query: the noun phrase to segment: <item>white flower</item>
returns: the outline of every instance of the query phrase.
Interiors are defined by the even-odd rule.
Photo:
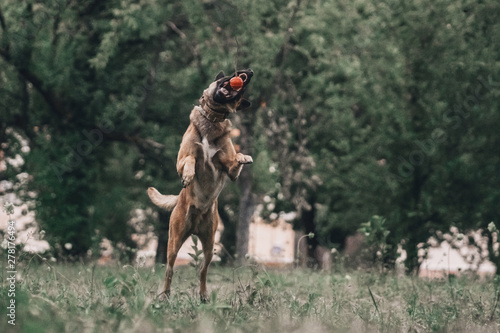
[[[70,243],[65,243],[64,246],[65,249],[69,251],[70,250],[72,249],[72,244]]]

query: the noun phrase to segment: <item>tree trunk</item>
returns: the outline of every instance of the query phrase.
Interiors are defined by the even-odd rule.
[[[241,172],[239,180],[239,186],[241,190],[241,195],[239,205],[239,215],[237,233],[236,253],[238,261],[243,261],[249,249],[249,228],[254,209],[254,203],[252,193],[252,188],[253,176],[249,167],[247,165]]]
[[[318,244],[317,235],[315,225],[315,197],[313,193],[309,199],[309,203],[312,209],[308,210],[303,209],[301,216],[301,224],[303,225],[306,235],[312,233],[315,235],[312,238],[306,237],[307,241],[307,258],[306,265],[309,267],[318,267],[320,264],[316,256],[316,251]]]
[[[165,264],[166,262],[167,251],[168,239],[169,221],[170,217],[170,213],[163,210],[159,210],[159,223],[157,227],[158,242],[157,247],[155,261],[157,263]]]
[[[219,211],[220,218],[224,226],[224,230],[221,236],[221,240],[220,241],[224,247],[221,258],[223,263],[227,263],[232,264],[234,263],[234,255],[236,252],[236,232],[237,226],[226,211],[225,212],[224,207],[220,206]]]
[[[236,239],[237,239],[236,248],[237,261],[243,261],[249,249],[249,228],[254,209],[254,203],[252,191],[253,189],[253,173],[251,164],[243,167],[238,182],[241,193],[239,205],[239,214]],[[249,110],[240,118],[241,122],[239,127],[241,132],[240,141],[241,153],[253,156],[253,128],[255,121],[255,110]]]

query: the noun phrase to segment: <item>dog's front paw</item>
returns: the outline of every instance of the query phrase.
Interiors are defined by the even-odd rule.
[[[190,185],[194,177],[194,175],[192,175],[187,176],[183,176],[181,180],[182,184],[184,188]]]
[[[249,164],[253,163],[253,161],[252,157],[248,155],[244,155],[240,153],[237,156],[237,160],[239,164]]]
[[[185,171],[182,176],[182,177],[181,181],[184,188],[190,185],[192,182],[194,178],[194,172],[187,172]]]

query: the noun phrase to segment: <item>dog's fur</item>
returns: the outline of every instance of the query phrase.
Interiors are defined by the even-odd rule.
[[[182,179],[183,188],[178,196],[161,194],[153,187],[148,188],[148,194],[153,203],[166,210],[173,210],[170,219],[167,253],[167,262],[164,286],[161,294],[163,298],[169,296],[174,264],[179,250],[186,239],[192,234],[197,235],[202,243],[204,259],[200,274],[200,296],[203,302],[208,300],[206,285],[207,270],[213,255],[214,239],[220,217],[217,208],[217,199],[224,185],[227,176],[233,181],[237,179],[244,164],[249,164],[253,162],[251,156],[241,154],[236,152],[230,137],[231,122],[225,118],[230,114],[251,105],[242,96],[253,75],[251,70],[237,71],[233,76],[224,76],[222,71],[205,91],[200,99],[200,106],[195,106],[190,115],[190,124],[183,137],[177,160],[177,171]],[[229,80],[234,76],[238,76],[244,80],[243,88],[235,90],[230,87]]]

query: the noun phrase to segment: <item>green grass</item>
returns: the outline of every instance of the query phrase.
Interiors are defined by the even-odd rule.
[[[253,332],[436,332],[498,332],[498,299],[500,284],[496,279],[484,280],[467,278],[433,281],[387,274],[383,275],[358,271],[354,272],[329,272],[301,269],[271,270],[252,265],[234,268],[212,266],[209,272],[208,288],[211,293],[211,303],[201,304],[198,295],[198,272],[192,267],[178,267],[174,275],[171,299],[161,303],[155,297],[163,279],[163,268],[149,269],[130,266],[96,267],[77,264],[51,266],[31,263],[18,266],[19,277],[16,289],[16,327],[7,324],[6,313],[8,285],[2,275],[0,305],[2,309],[0,332]]]

